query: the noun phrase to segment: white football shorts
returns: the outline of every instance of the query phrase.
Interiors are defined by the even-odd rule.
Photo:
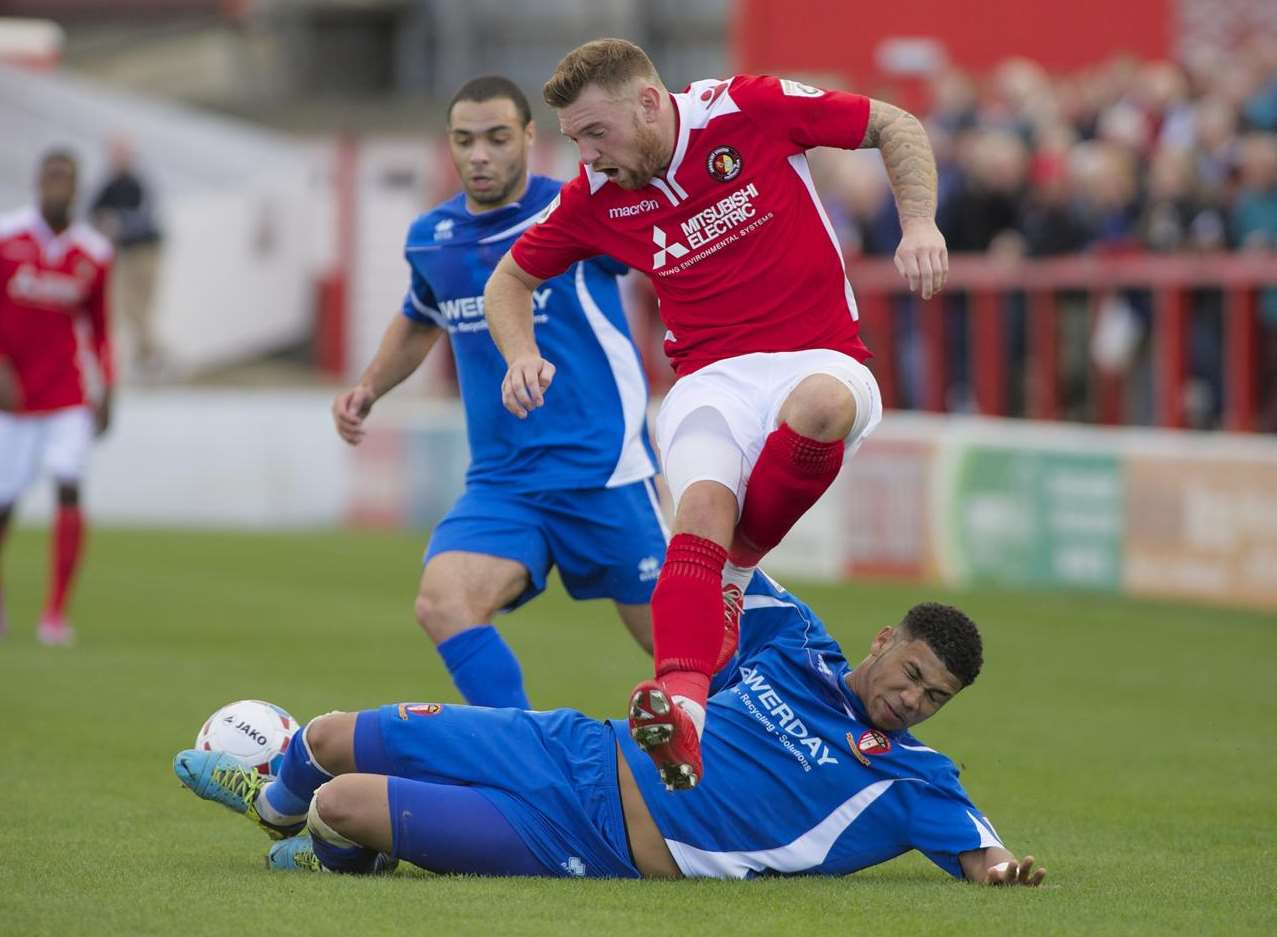
[[[0,506],[12,505],[43,469],[58,483],[75,483],[80,481],[85,471],[94,434],[93,412],[86,406],[75,406],[45,413],[23,414],[0,412]]]
[[[791,352],[747,354],[715,362],[677,381],[666,397],[657,416],[656,433],[664,475],[676,508],[685,490],[696,481],[718,481],[736,494],[739,511],[743,503],[747,482],[768,435],[777,427],[779,413],[786,399],[806,377],[825,373],[842,382],[850,391],[858,407],[855,424],[846,438],[845,462],[881,422],[883,412],[881,394],[872,372],[854,358],[833,350],[817,349]]]

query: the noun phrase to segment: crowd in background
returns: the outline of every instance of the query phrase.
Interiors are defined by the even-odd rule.
[[[1226,63],[1207,56],[1183,63],[1118,58],[1074,74],[1053,76],[1032,61],[1008,60],[982,80],[954,70],[941,74],[932,83],[932,107],[925,119],[940,171],[940,220],[951,250],[1043,256],[1088,250],[1168,250],[1277,247],[1277,37],[1262,37],[1229,54]],[[898,237],[884,175],[869,162],[846,162],[831,180],[840,194],[848,249],[869,254],[891,253]]]
[[[1202,54],[1181,63],[1117,58],[1073,74],[1051,75],[1033,61],[1011,59],[980,79],[955,70],[939,74],[931,84],[931,109],[924,116],[940,171],[938,219],[951,251],[1034,258],[1081,252],[1271,250],[1277,269],[1277,36],[1256,37],[1228,54]],[[899,239],[899,227],[885,173],[875,160],[845,159],[822,165],[823,188],[848,255],[891,255]],[[1221,393],[1221,297],[1206,291],[1194,297],[1186,410],[1192,425],[1218,425]],[[1124,325],[1107,333],[1133,336],[1125,363],[1132,380],[1127,417],[1134,422],[1152,422],[1151,381],[1147,360],[1151,299],[1146,291],[1131,291],[1112,308]],[[1277,383],[1264,376],[1277,368],[1277,291],[1260,295],[1261,428],[1277,429]],[[954,384],[947,394],[952,409],[971,407],[964,330],[957,328],[951,349]],[[906,400],[919,400],[926,370],[907,345],[913,304],[898,305],[907,338],[901,366]],[[1022,304],[1013,297],[1007,303],[1012,322],[1011,351],[1023,367]],[[965,303],[961,296],[948,299],[954,314],[965,319]],[[1086,418],[1086,402],[1078,396],[1069,415]]]

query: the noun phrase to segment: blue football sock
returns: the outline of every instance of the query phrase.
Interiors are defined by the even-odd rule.
[[[335,872],[358,874],[373,871],[378,854],[376,850],[357,845],[338,845],[330,842],[312,828],[311,833],[312,847],[315,855],[324,867]]]
[[[498,809],[474,787],[442,784],[391,777],[387,789],[393,841],[393,855],[432,872],[504,876],[554,876],[562,873],[541,863]]]
[[[269,822],[278,824],[298,820],[305,815],[315,790],[333,777],[316,763],[305,740],[305,725],[294,734],[286,752],[278,777],[265,787],[261,796],[266,802],[265,806],[259,802],[257,811]]]
[[[521,668],[513,653],[496,629],[490,625],[482,625],[457,634],[438,645],[438,650],[458,689],[472,706],[531,708],[523,687]]]

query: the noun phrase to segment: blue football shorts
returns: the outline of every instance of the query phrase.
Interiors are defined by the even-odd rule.
[[[432,783],[470,786],[496,807],[548,873],[568,877],[640,877],[630,855],[617,781],[615,728],[572,710],[536,711],[429,703],[400,703],[359,714],[356,758],[359,770]]]
[[[435,528],[425,554],[425,563],[440,553],[460,550],[514,560],[529,570],[529,587],[506,609],[516,608],[543,592],[550,567],[557,565],[567,591],[576,599],[608,598],[623,604],[648,604],[663,561],[667,537],[654,483],[651,479],[613,488],[514,493],[486,486],[471,486]]]

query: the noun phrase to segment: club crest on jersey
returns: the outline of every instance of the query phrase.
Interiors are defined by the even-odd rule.
[[[871,728],[862,733],[856,743],[856,748],[865,755],[882,755],[888,753],[891,749],[891,743],[885,734],[876,729]]]
[[[411,716],[420,716],[424,717],[437,715],[442,709],[442,705],[435,703],[409,704],[404,703],[398,704],[398,715],[401,720],[406,720]]]
[[[742,162],[739,152],[732,147],[724,145],[714,148],[710,153],[707,160],[706,167],[710,175],[718,181],[723,183],[731,181],[739,175],[742,168]]]

